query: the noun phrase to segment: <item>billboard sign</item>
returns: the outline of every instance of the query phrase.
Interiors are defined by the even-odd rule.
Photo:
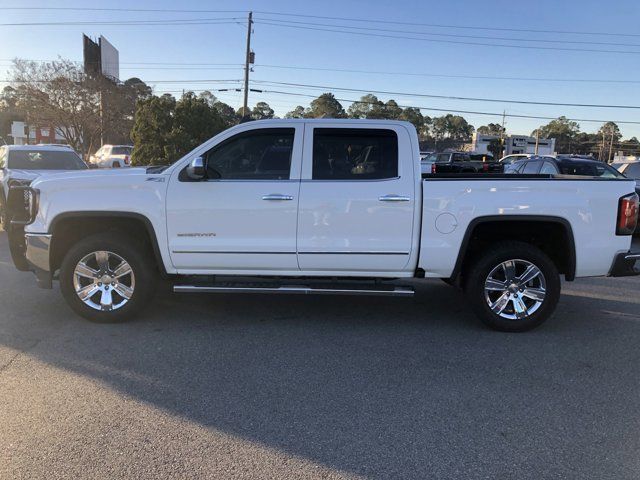
[[[119,79],[119,52],[105,37],[101,36],[99,38],[101,61],[101,70],[103,75],[113,80],[118,81]]]
[[[114,81],[119,81],[119,52],[105,37],[100,36],[97,43],[86,35],[83,34],[83,44],[84,70],[86,74],[93,76],[102,75]]]

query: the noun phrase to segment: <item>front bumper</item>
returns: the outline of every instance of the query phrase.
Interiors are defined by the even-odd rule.
[[[50,261],[51,239],[53,235],[47,234],[25,234],[25,258],[31,271],[35,274],[38,286],[42,288],[51,289],[52,287],[53,272],[51,272]]]
[[[612,268],[609,273],[609,276],[614,277],[620,277],[640,275],[640,252],[627,252],[625,253],[620,253],[615,257]]]

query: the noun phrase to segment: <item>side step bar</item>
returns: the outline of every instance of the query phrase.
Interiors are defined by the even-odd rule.
[[[413,296],[415,292],[412,287],[396,287],[389,289],[347,288],[317,288],[306,286],[277,286],[271,287],[263,286],[259,287],[243,286],[207,286],[185,285],[175,285],[172,290],[177,293],[251,293],[268,294],[272,293],[279,294],[307,294],[330,295],[359,295],[408,297]]]

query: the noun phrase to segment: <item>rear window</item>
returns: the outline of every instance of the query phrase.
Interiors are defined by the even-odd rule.
[[[114,155],[131,155],[132,149],[131,147],[123,146],[115,146],[117,147],[112,147],[111,154]]]
[[[625,178],[622,174],[612,167],[604,163],[588,162],[583,163],[577,162],[568,162],[560,164],[560,173],[567,175],[573,175],[588,176],[610,178]]]
[[[627,177],[635,179],[640,179],[640,162],[637,163],[629,164],[628,163],[628,167],[624,170],[624,173]]]
[[[15,150],[9,152],[7,167],[11,169],[30,170],[76,170],[87,169],[86,165],[75,152],[63,150]]]
[[[437,163],[448,163],[450,159],[450,154],[445,154],[438,154],[436,160]]]
[[[395,131],[380,129],[347,129],[315,128],[314,132],[313,155],[313,166],[312,179],[317,180],[369,180],[394,178],[398,176],[398,139]]]

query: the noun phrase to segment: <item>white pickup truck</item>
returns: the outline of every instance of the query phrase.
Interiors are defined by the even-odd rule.
[[[551,315],[559,299],[562,275],[569,281],[577,277],[637,275],[639,254],[631,252],[631,235],[637,223],[638,201],[634,181],[571,176],[479,174],[467,175],[421,175],[418,139],[414,127],[405,121],[325,120],[273,120],[248,122],[224,131],[166,168],[134,169],[124,172],[88,171],[51,175],[10,191],[10,245],[17,268],[34,271],[41,286],[49,288],[56,277],[71,308],[87,319],[99,322],[124,321],[139,311],[155,292],[158,278],[168,279],[176,292],[242,292],[411,296],[416,278],[441,278],[464,289],[475,312],[489,326],[504,331],[524,331],[539,325]]]

